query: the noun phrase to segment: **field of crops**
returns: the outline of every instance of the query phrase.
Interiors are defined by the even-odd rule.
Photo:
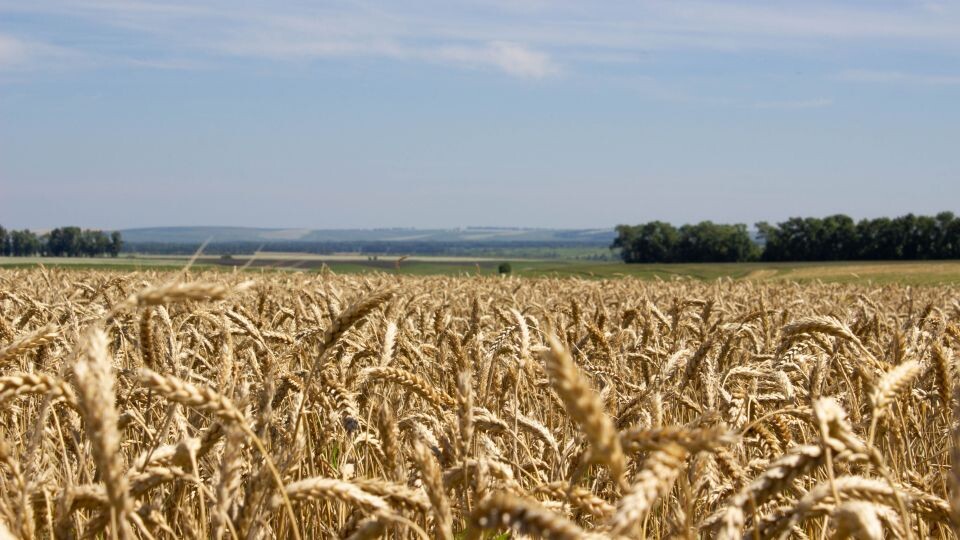
[[[329,274],[324,273],[128,272],[37,268],[0,271],[0,538],[467,538],[521,536],[548,538],[954,538],[960,512],[954,464],[956,359],[960,344],[960,303],[954,288],[716,280],[712,282]]]

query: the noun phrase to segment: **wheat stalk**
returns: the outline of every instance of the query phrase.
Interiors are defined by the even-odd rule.
[[[84,335],[73,371],[79,388],[79,404],[84,419],[86,436],[90,441],[95,461],[105,486],[111,510],[112,535],[122,538],[131,538],[133,534],[128,521],[132,512],[132,502],[129,497],[122,456],[120,452],[120,436],[117,430],[119,416],[115,406],[114,379],[108,351],[106,334],[101,329],[93,329]]]
[[[543,359],[553,387],[563,402],[566,411],[584,430],[585,434],[590,442],[594,458],[603,462],[610,468],[611,475],[615,482],[623,486],[626,467],[625,457],[620,443],[620,439],[611,420],[604,411],[603,404],[588,382],[581,376],[571,356],[555,338],[549,338],[550,350],[543,352]]]
[[[623,536],[636,527],[657,500],[665,496],[670,490],[681,472],[688,453],[687,449],[676,443],[670,442],[650,454],[645,461],[644,466],[617,505],[617,510],[610,523],[612,533]]]

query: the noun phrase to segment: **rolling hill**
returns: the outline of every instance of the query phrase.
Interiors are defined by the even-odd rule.
[[[194,227],[170,227],[138,228],[121,230],[124,240],[129,243],[197,244],[209,240],[213,243],[240,242],[262,243],[268,245],[272,243],[311,242],[425,242],[477,244],[541,243],[559,245],[585,245],[608,246],[615,236],[613,229],[589,229],[577,230],[477,227],[469,227],[454,229],[424,229],[402,228],[367,229],[294,229],[198,226]]]

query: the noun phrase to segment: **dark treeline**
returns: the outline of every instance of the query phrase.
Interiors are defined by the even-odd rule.
[[[108,255],[116,258],[123,246],[121,234],[116,231],[109,234],[98,230],[83,230],[78,227],[68,227],[56,228],[45,234],[39,235],[27,229],[8,231],[0,225],[0,255],[9,256],[38,256],[92,257]]]
[[[745,224],[716,224],[709,221],[678,227],[659,221],[633,226],[621,225],[616,228],[617,236],[610,249],[620,249],[621,258],[627,262],[738,262],[759,260],[772,261],[902,260],[960,259],[960,219],[951,212],[943,212],[933,216],[918,216],[911,214],[895,218],[866,219],[856,222],[846,215],[835,215],[824,218],[792,218],[774,225],[764,222],[757,223],[757,241],[753,240]]]
[[[844,260],[923,260],[960,258],[960,220],[951,212],[942,212],[934,216],[918,216],[911,214],[894,218],[867,219],[856,222],[846,215],[834,215],[822,219],[810,218],[793,218],[773,226],[763,222],[757,224],[758,233],[765,242],[762,259],[772,261],[796,261],[800,260],[819,261]]]
[[[656,221],[634,226],[620,225],[616,227],[617,236],[610,249],[620,248],[622,257],[625,262],[736,262],[756,259],[760,249],[751,238],[745,224],[726,225],[705,221],[695,225],[684,225],[678,228],[668,223]]]

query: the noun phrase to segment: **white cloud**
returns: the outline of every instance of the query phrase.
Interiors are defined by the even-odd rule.
[[[473,47],[451,46],[442,47],[427,55],[443,61],[471,66],[495,67],[511,75],[524,78],[542,78],[559,73],[560,69],[547,54],[533,50],[521,44],[509,42],[496,41],[489,43],[482,47]]]
[[[182,6],[138,3],[126,10],[111,0],[88,1],[87,8],[96,12],[97,21],[173,42],[177,48],[188,48],[207,55],[224,55],[280,61],[298,61],[316,58],[365,57],[429,62],[469,68],[489,68],[520,78],[543,78],[560,72],[560,67],[548,52],[516,40],[490,39],[490,28],[476,35],[466,31],[461,36],[457,27],[465,21],[420,18],[407,14],[388,13],[386,8],[380,9],[323,5],[310,7],[280,5],[260,12],[253,3],[240,9],[218,7],[216,1],[206,3],[205,8],[195,7],[188,10]],[[202,33],[186,29],[194,26],[203,27]],[[81,10],[80,15],[91,16]]]
[[[388,40],[373,41],[349,40],[319,40],[315,39],[287,40],[263,37],[217,44],[218,49],[231,55],[268,58],[279,60],[290,60],[350,56],[364,56],[426,61],[470,68],[492,68],[519,78],[542,78],[559,73],[559,68],[547,54],[533,50],[521,44],[509,42],[492,42],[481,45],[467,45],[411,46]]]
[[[7,68],[24,62],[27,58],[28,54],[27,52],[28,48],[24,42],[13,37],[0,34],[0,68]]]
[[[823,0],[805,2],[732,0],[720,3],[701,0],[612,0],[600,4],[583,0],[412,0],[401,4],[382,0],[309,2],[282,0],[87,0],[0,0],[0,16],[9,13],[49,16],[84,24],[94,33],[103,28],[132,33],[130,39],[112,41],[88,40],[100,50],[84,51],[99,58],[135,58],[139,61],[215,61],[222,55],[267,58],[274,60],[361,56],[446,63],[451,65],[495,69],[516,77],[543,78],[560,72],[562,67],[621,59],[635,59],[662,51],[834,50],[862,47],[909,48],[914,51],[960,52],[960,8],[949,2],[872,3],[840,4]],[[9,62],[17,53],[6,49],[0,61]]]
[[[800,100],[780,101],[756,102],[753,107],[757,109],[785,109],[789,110],[796,109],[812,109],[830,107],[835,103],[832,99],[824,98],[818,99]]]
[[[934,85],[960,85],[960,75],[942,75],[926,74],[897,71],[867,70],[848,70],[841,73],[839,78],[844,81],[868,83],[896,83],[911,84]]]
[[[0,70],[7,71],[16,70],[21,71],[49,67],[58,67],[75,63],[84,55],[69,49],[37,41],[24,40],[24,39],[6,34],[0,34]]]

